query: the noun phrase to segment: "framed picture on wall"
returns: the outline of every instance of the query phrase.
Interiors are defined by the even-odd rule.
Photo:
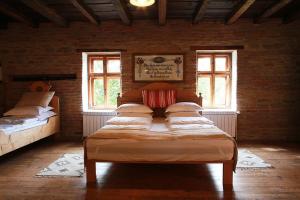
[[[133,76],[134,81],[146,82],[157,81],[183,81],[184,73],[183,71],[184,67],[184,54],[133,54],[133,72],[134,78]]]

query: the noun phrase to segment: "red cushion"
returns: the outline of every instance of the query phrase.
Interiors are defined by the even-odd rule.
[[[176,91],[174,90],[142,90],[143,103],[151,108],[165,108],[170,105],[176,103]]]

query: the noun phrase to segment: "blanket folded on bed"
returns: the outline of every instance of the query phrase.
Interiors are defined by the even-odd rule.
[[[14,125],[28,123],[34,122],[38,120],[38,118],[32,117],[20,117],[12,116],[10,117],[6,117],[0,118],[0,125]]]
[[[168,120],[169,124],[209,124],[213,125],[214,123],[210,120],[206,118],[201,116],[202,117],[169,117]]]
[[[148,117],[114,117],[112,118],[105,123],[108,125],[124,125],[123,127],[125,128],[125,124],[126,126],[133,125],[150,125],[152,121],[152,119]]]

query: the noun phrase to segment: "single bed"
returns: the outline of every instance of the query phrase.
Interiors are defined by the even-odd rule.
[[[221,130],[214,126],[206,126],[193,130],[181,130],[171,129],[164,118],[154,118],[151,124],[151,128],[146,130],[124,130],[116,128],[111,129],[109,126],[105,126],[87,138],[84,143],[84,148],[87,183],[96,183],[96,175],[95,166],[96,162],[134,163],[182,164],[183,163],[188,164],[219,163],[223,163],[223,184],[231,186],[233,171],[235,169],[237,154],[237,147],[233,138]],[[176,88],[175,84],[159,83],[153,83],[143,87],[126,93],[118,98],[118,105],[129,102],[142,102],[141,91],[147,89],[155,90],[156,89],[177,89],[177,101],[191,101],[202,105],[202,98],[195,95],[192,91],[188,91]]]
[[[28,117],[20,118],[24,121],[24,118],[26,123],[13,125],[6,128],[0,130],[0,156],[1,156],[17,149],[25,146],[46,137],[59,133],[60,129],[59,103],[59,97],[53,96],[51,100],[49,106],[53,107],[53,111],[56,115],[40,121],[32,120],[36,118],[34,117],[26,118]],[[45,83],[41,82],[34,82],[30,87],[30,91],[47,91],[52,87]]]

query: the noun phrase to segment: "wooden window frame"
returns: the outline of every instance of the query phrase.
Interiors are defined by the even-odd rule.
[[[209,105],[205,108],[211,109],[215,109],[219,108],[222,109],[226,109],[231,107],[231,99],[232,91],[231,93],[232,83],[232,54],[230,53],[197,53],[196,67],[197,69],[197,85],[199,77],[203,76],[210,77],[210,100]],[[219,76],[221,76],[226,78],[226,92],[225,103],[225,107],[215,105],[215,78]],[[198,59],[202,57],[204,58],[206,57],[210,57],[211,59],[211,71],[198,71]],[[216,71],[215,60],[218,57],[226,57],[226,71]],[[198,89],[198,84],[197,87]]]
[[[109,60],[120,60],[121,63],[121,58],[119,54],[115,54],[111,55],[109,54],[107,55],[89,55],[88,58],[88,97],[89,109],[112,109],[116,108],[108,104],[108,97],[107,92],[108,81],[111,77],[112,78],[120,79],[120,83],[121,81],[121,65],[120,68],[120,72],[113,73],[109,73],[107,69],[108,68],[107,64]],[[94,89],[94,80],[96,80],[97,79],[103,79],[104,93],[104,106],[98,106],[95,104]],[[103,60],[103,72],[101,73],[95,73],[93,72],[94,66],[94,60]]]

